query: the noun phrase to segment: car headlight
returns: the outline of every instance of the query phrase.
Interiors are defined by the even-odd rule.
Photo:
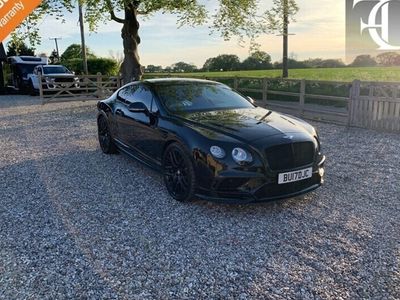
[[[225,153],[224,149],[220,148],[222,147],[216,146],[212,146],[210,149],[211,154],[216,158],[220,159],[225,157],[226,154]]]
[[[245,150],[241,148],[234,148],[232,152],[232,156],[236,163],[240,164],[247,163],[251,163],[253,160],[252,155],[248,152]]]

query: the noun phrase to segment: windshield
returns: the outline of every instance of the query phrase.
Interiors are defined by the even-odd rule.
[[[43,68],[44,72],[44,74],[62,74],[66,73],[68,74],[70,73],[69,70],[62,66],[54,66],[52,67],[45,67]]]
[[[243,97],[226,86],[213,84],[185,83],[177,83],[179,84],[160,85],[155,88],[162,102],[170,112],[186,112],[207,111],[231,109],[253,108],[253,105]]]

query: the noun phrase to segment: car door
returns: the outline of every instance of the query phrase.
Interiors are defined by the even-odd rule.
[[[136,135],[132,137],[135,139],[133,142],[140,153],[145,156],[150,160],[160,166],[161,166],[161,157],[163,148],[166,141],[166,132],[159,127],[160,118],[160,114],[159,109],[153,93],[147,91],[143,91],[139,97],[147,97],[147,102],[151,97],[151,106],[148,113],[149,118],[147,122],[143,122],[139,121],[136,126]]]
[[[158,129],[158,109],[154,100],[154,96],[150,89],[144,84],[140,83],[136,83],[126,87],[120,91],[117,98],[118,104],[115,111],[115,114],[118,125],[118,139],[130,149],[135,155],[139,155],[142,160],[153,163],[160,164],[160,148],[162,144],[162,137],[160,132]],[[129,106],[137,102],[142,102],[147,109],[147,112],[135,112],[129,110]]]
[[[114,117],[116,125],[115,139],[119,142],[125,147],[129,147],[129,135],[132,130],[133,123],[129,117],[129,105],[134,102],[133,97],[134,93],[137,88],[137,84],[131,84],[121,89],[117,95],[116,104],[114,108]]]
[[[162,145],[162,139],[160,131],[158,129],[158,109],[156,105],[152,91],[144,84],[139,84],[132,97],[134,102],[140,102],[144,104],[147,109],[147,112],[135,112],[129,111],[126,122],[129,122],[128,142],[129,146],[133,148],[147,161],[158,164],[160,163],[159,156],[159,150]]]

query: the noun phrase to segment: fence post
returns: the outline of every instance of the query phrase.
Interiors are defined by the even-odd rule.
[[[299,106],[300,111],[300,115],[303,116],[304,112],[305,101],[306,85],[306,80],[304,79],[302,79],[300,83],[300,95],[299,100],[300,108]]]
[[[356,117],[355,110],[355,103],[358,99],[360,95],[361,80],[354,80],[350,89],[350,94],[348,106],[348,126],[351,126],[355,124],[355,115]]]
[[[267,105],[266,104],[268,97],[268,80],[267,78],[263,78],[262,83],[262,92],[263,90],[262,97],[263,105]]]
[[[239,80],[237,76],[235,76],[234,79],[234,90],[236,90],[237,92],[239,85]]]
[[[96,93],[100,99],[101,98],[103,97],[102,84],[102,75],[99,71],[96,75],[97,76],[96,81],[96,85],[97,89]]]
[[[44,97],[43,86],[43,81],[42,83],[43,79],[42,74],[39,73],[38,76],[39,88],[39,92],[40,98],[42,102],[42,105],[46,104],[45,103]]]

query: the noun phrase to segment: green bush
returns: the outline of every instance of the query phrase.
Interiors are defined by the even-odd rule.
[[[100,72],[102,75],[112,76],[117,75],[119,71],[117,62],[115,60],[108,58],[89,58],[88,61],[88,70],[90,75],[95,75]],[[62,64],[66,66],[69,70],[74,71],[78,75],[84,74],[83,67],[83,59],[71,59],[62,61]]]

